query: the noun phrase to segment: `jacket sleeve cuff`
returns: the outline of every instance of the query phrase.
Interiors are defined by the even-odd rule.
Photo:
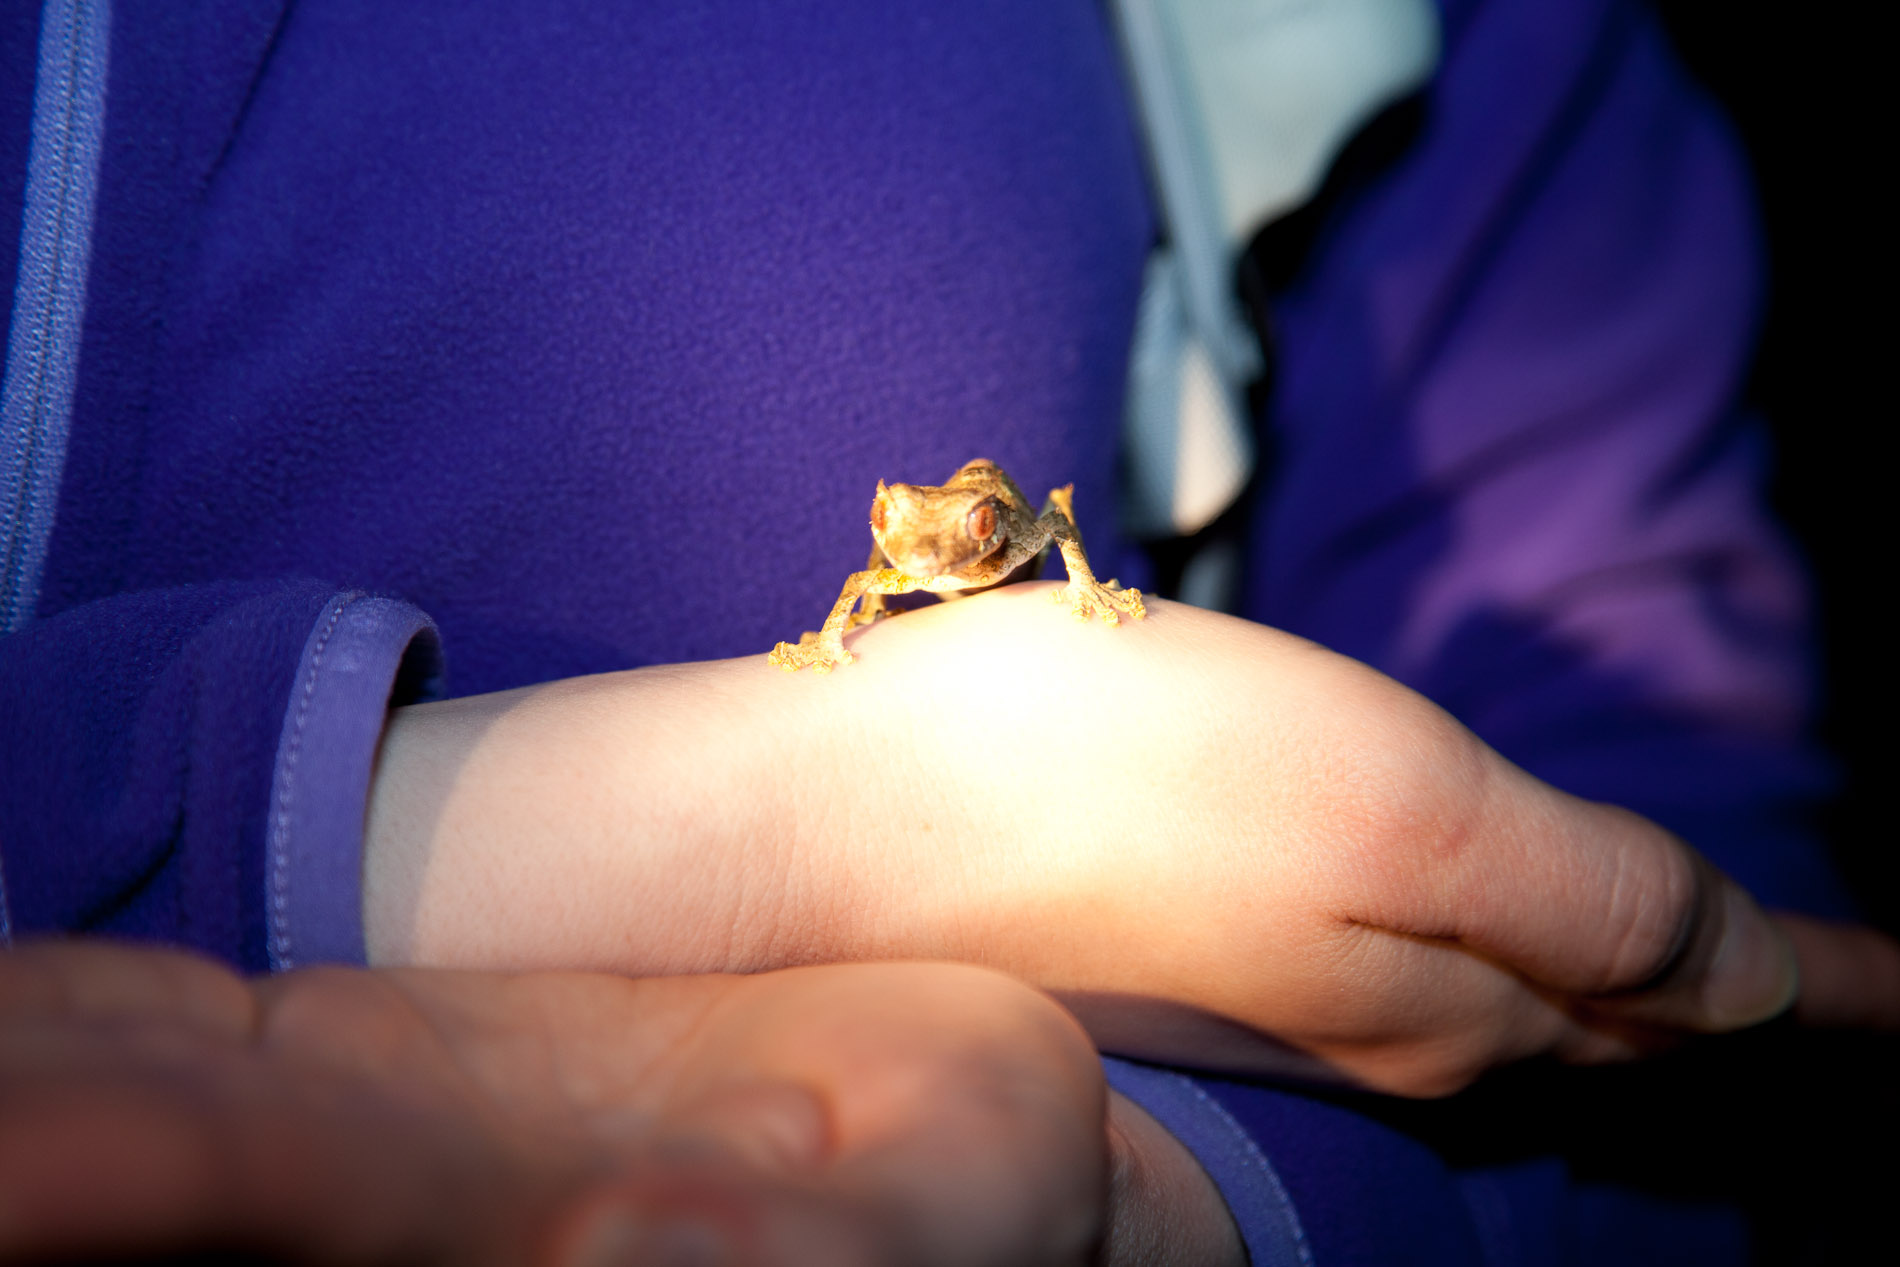
[[[362,852],[369,791],[376,754],[389,706],[435,697],[442,675],[439,639],[431,620],[415,606],[355,591],[333,597],[315,623],[304,646],[276,750],[265,845],[266,927],[270,968],[279,972],[316,963],[365,964],[366,956],[362,909]]]
[[[1253,1267],[1312,1267],[1313,1256],[1297,1213],[1275,1169],[1245,1128],[1218,1102],[1186,1076],[1169,1070],[1104,1056],[1103,1062],[1109,1086],[1138,1104],[1188,1148],[1217,1185],[1238,1228]]]

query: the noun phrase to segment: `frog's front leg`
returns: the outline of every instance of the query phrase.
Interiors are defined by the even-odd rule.
[[[1058,603],[1068,602],[1076,619],[1086,621],[1098,614],[1110,625],[1118,625],[1122,614],[1136,620],[1145,619],[1146,611],[1139,589],[1124,589],[1114,578],[1098,583],[1088,562],[1072,512],[1072,485],[1051,491],[1050,502],[1054,506],[1038,519],[1038,527],[1049,534],[1061,552],[1070,579],[1068,584],[1052,592],[1052,600]]]
[[[805,633],[798,644],[780,642],[769,655],[769,663],[788,671],[809,667],[825,674],[838,665],[851,663],[854,657],[843,645],[843,634],[850,625],[852,611],[861,596],[908,593],[928,585],[928,580],[911,576],[894,568],[862,570],[848,578],[838,599],[819,631]]]
[[[857,609],[848,615],[843,632],[849,632],[864,625],[873,623],[893,613],[884,602],[882,594],[873,589],[862,593]],[[879,546],[873,545],[863,571],[874,572],[890,569],[890,563]],[[802,641],[817,637],[816,633],[807,633]]]

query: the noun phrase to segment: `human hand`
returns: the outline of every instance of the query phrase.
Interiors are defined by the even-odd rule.
[[[514,977],[450,972],[319,969],[251,983],[184,954],[69,942],[0,954],[0,1261],[244,1249],[302,1262],[574,1263],[1056,1263],[1088,1260],[1102,1233],[1111,1172],[1165,1170],[1181,1161],[1143,1143],[1140,1128],[1104,1131],[1101,1067],[1076,1025],[1042,995],[981,969],[922,964],[827,967],[756,976],[635,981],[577,974]],[[1117,1182],[1118,1226],[1163,1214],[1135,1208],[1148,1193]]]
[[[1780,1012],[1797,992],[1789,939],[1737,888],[1680,841],[1634,814],[1567,796],[1514,768],[1427,700],[1359,664],[1260,625],[1163,602],[1146,621],[1112,630],[1054,618],[1044,586],[1019,586],[881,622],[855,635],[856,664],[826,677],[767,673],[760,659],[679,665],[404,710],[390,726],[371,819],[366,907],[372,953],[381,960],[505,966],[587,965],[642,972],[754,969],[799,962],[906,957],[957,959],[999,966],[1058,994],[1108,1050],[1223,1069],[1289,1072],[1418,1095],[1454,1090],[1493,1065],[1541,1052],[1579,1061],[1626,1057],[1693,1032],[1738,1028]],[[1900,951],[1878,935],[1802,925],[1805,1012],[1900,1028]]]

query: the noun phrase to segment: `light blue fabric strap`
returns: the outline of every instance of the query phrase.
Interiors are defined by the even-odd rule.
[[[80,342],[99,159],[104,128],[110,13],[108,0],[48,0],[42,11],[28,165],[4,382],[0,386],[0,635],[17,629],[30,620],[35,607],[63,469]],[[0,872],[0,945],[11,945],[12,931],[4,877]]]
[[[0,401],[0,632],[14,631],[32,619],[53,522],[66,449],[82,329],[98,169],[105,119],[110,13],[108,0],[48,0],[42,12],[28,167],[4,382]]]
[[[1272,1164],[1257,1143],[1224,1107],[1188,1077],[1174,1071],[1105,1056],[1102,1061],[1109,1086],[1141,1106],[1190,1151],[1217,1185],[1232,1214],[1253,1267],[1314,1267],[1312,1252],[1296,1210]]]
[[[1128,477],[1122,500],[1124,530],[1139,538],[1193,534],[1217,518],[1242,491],[1256,462],[1246,389],[1261,367],[1255,335],[1236,293],[1234,265],[1255,230],[1306,202],[1317,192],[1340,149],[1379,109],[1425,83],[1438,63],[1440,31],[1428,0],[1111,0],[1146,141],[1152,185],[1168,239],[1149,264],[1130,370],[1124,430]],[[1183,599],[1219,607],[1218,585],[1197,596],[1184,581]]]

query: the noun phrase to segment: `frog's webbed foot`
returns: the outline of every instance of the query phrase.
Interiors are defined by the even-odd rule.
[[[780,641],[769,655],[769,663],[790,673],[808,667],[823,675],[839,665],[851,663],[855,657],[843,645],[841,637],[835,636],[828,638],[820,632],[810,631],[803,634],[798,645]]]
[[[1077,577],[1052,593],[1052,600],[1058,603],[1068,602],[1075,619],[1086,622],[1099,614],[1108,625],[1118,625],[1123,614],[1137,621],[1145,618],[1146,610],[1139,590],[1124,589],[1114,578],[1102,583]]]

